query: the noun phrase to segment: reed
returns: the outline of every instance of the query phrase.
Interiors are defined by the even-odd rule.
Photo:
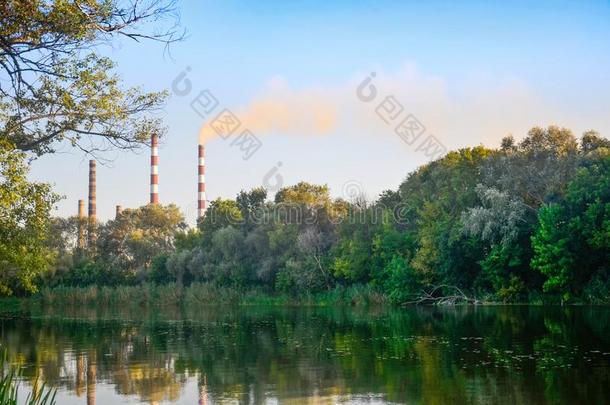
[[[90,307],[95,308],[116,306],[129,307],[181,306],[192,307],[204,305],[266,305],[289,306],[295,305],[316,306],[326,306],[341,305],[360,306],[383,305],[388,302],[385,296],[368,285],[355,285],[347,287],[339,287],[314,294],[293,295],[270,292],[261,288],[251,288],[247,290],[218,286],[211,283],[194,283],[186,287],[173,283],[160,285],[150,284],[110,287],[103,286],[75,287],[57,287],[50,289],[44,289],[36,298],[42,305],[59,307],[66,306]]]
[[[26,398],[25,402],[21,402],[18,400],[19,394],[19,370],[14,366],[10,366],[6,375],[0,379],[0,405],[17,405],[19,402],[27,405],[52,405],[56,404],[56,389],[49,389],[43,384],[39,389],[31,391]],[[33,386],[37,386],[37,381],[35,381]]]

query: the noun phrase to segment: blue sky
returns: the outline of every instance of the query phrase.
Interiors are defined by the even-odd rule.
[[[245,118],[257,115],[262,105],[284,106],[296,129],[270,123],[270,130],[259,122],[249,126],[264,145],[248,160],[228,141],[217,138],[207,142],[206,169],[208,199],[233,197],[240,190],[261,185],[266,174],[277,165],[285,186],[302,180],[329,185],[335,196],[341,196],[346,183],[360,185],[371,200],[384,189],[396,188],[406,174],[429,159],[404,142],[375,113],[375,106],[362,103],[355,95],[356,86],[374,70],[380,95],[392,95],[448,148],[482,144],[494,146],[509,132],[520,138],[530,126],[556,124],[572,128],[577,135],[591,127],[610,137],[610,2],[459,2],[322,1],[262,2],[226,1],[180,1],[181,23],[189,35],[185,41],[172,45],[170,57],[159,45],[123,42],[103,51],[116,60],[126,85],[138,85],[151,90],[170,89],[174,78],[188,66],[194,91],[186,96],[172,96],[163,115],[169,130],[160,147],[160,201],[179,204],[191,222],[195,219],[197,134],[203,121],[188,105],[201,89],[210,89],[222,106]],[[113,162],[98,169],[98,216],[103,219],[113,216],[115,203],[132,208],[148,202],[148,151],[136,154],[126,152],[107,155]],[[87,197],[87,157],[64,146],[61,153],[42,157],[32,164],[32,178],[53,183],[57,191],[67,197],[58,204],[58,215],[75,215],[78,199]],[[333,125],[319,135],[295,118],[292,112],[302,110],[303,121],[320,104],[332,111]]]

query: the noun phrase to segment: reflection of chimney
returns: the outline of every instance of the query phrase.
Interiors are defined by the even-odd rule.
[[[90,249],[93,247],[95,240],[96,214],[96,160],[89,160],[89,197],[88,204],[89,202],[88,211],[88,245]]]
[[[96,395],[96,379],[97,375],[96,364],[96,356],[95,352],[91,352],[88,357],[87,372],[87,388],[86,401],[87,405],[95,405]]]
[[[158,163],[159,159],[158,154],[158,135],[153,134],[151,138],[151,166],[150,189],[150,204],[158,204]]]
[[[78,232],[77,247],[81,250],[85,248],[85,213],[84,200],[80,199],[78,202]]]
[[[205,212],[206,208],[205,182],[205,159],[204,161],[205,150],[204,145],[198,145],[198,218],[202,218]]]
[[[198,383],[198,391],[199,396],[198,405],[207,405],[207,396],[208,398],[207,391],[207,377],[204,373],[204,375],[200,375],[200,377]]]
[[[115,219],[117,219],[121,214],[123,210],[121,205],[116,205]]]
[[[75,391],[76,395],[80,397],[83,394],[86,380],[85,375],[85,369],[86,371],[85,362],[85,354],[81,353],[77,355],[76,368],[76,382]]]

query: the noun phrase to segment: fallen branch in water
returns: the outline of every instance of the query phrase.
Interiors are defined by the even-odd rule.
[[[455,305],[463,303],[477,305],[481,303],[478,299],[469,297],[458,287],[449,285],[439,285],[434,287],[428,291],[423,290],[419,296],[417,296],[414,300],[406,302],[406,304],[414,304],[419,305],[419,304],[442,305]],[[444,293],[441,295],[438,293]]]

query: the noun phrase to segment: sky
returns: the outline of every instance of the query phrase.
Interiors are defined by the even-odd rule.
[[[119,41],[101,51],[115,60],[125,86],[140,86],[147,91],[168,89],[172,94],[161,116],[169,130],[160,143],[159,182],[160,203],[177,203],[191,224],[195,222],[197,191],[197,144],[202,131],[206,145],[206,186],[208,199],[233,198],[241,190],[265,185],[270,191],[302,181],[329,185],[332,196],[348,198],[360,192],[372,201],[385,189],[396,189],[408,173],[447,150],[476,145],[495,147],[507,133],[521,139],[532,126],[558,125],[569,128],[578,136],[591,128],[610,138],[610,2],[531,2],[367,1],[224,1],[178,0],[181,25],[188,37],[166,50],[158,44]],[[149,202],[149,150],[138,152],[114,152],[106,155],[107,162],[98,164],[98,219],[112,219],[116,205],[134,208]],[[76,215],[78,198],[86,201],[88,157],[64,144],[57,153],[44,156],[32,162],[32,179],[51,183],[64,199],[57,204],[56,216]],[[241,126],[228,139],[212,135],[210,123],[225,108],[241,121]],[[242,130],[249,130],[260,148],[243,150]],[[201,94],[212,95],[218,104],[209,114],[202,110]],[[410,136],[399,136],[395,130],[401,122],[417,124]],[[192,106],[193,100],[199,100],[197,111]]]

